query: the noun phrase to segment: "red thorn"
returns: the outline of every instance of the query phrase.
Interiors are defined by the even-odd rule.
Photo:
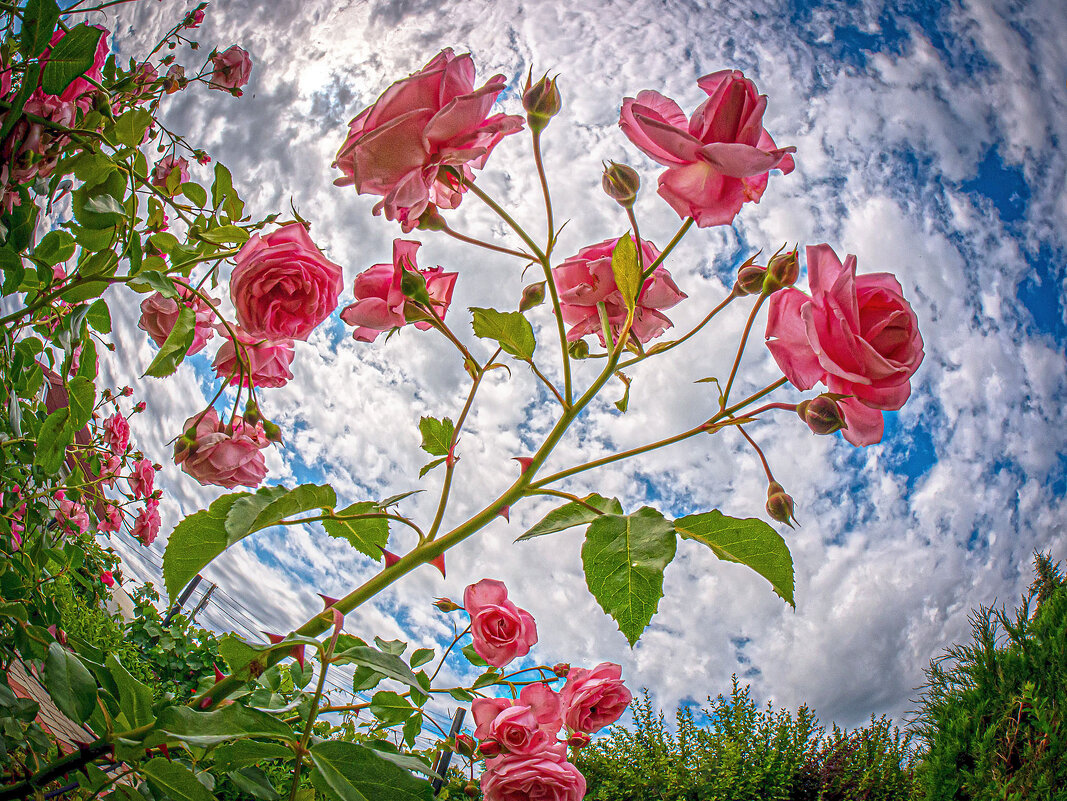
[[[396,564],[400,559],[400,557],[385,549],[380,546],[379,547],[382,552],[384,557],[386,568],[388,568]]]
[[[169,752],[168,746],[165,744],[160,744],[159,749],[164,756],[169,760],[171,759]]]
[[[503,517],[506,521],[510,523],[510,506],[504,506],[498,511],[498,516]]]
[[[207,709],[212,703],[212,699],[210,696],[206,696],[199,702],[199,709]]]
[[[437,557],[433,559],[430,563],[438,569],[441,573],[442,577],[446,577],[445,564],[445,559],[444,552]]]
[[[213,664],[215,676],[216,683],[222,682],[225,678],[225,674],[221,671],[217,665]]]
[[[518,462],[520,466],[520,475],[525,473],[529,468],[533,460],[533,457],[513,457],[513,460]]]
[[[323,601],[324,605],[324,609],[328,609],[338,603],[339,599],[328,596],[321,593],[317,593]]]
[[[300,666],[303,671],[304,668],[305,646],[304,644],[300,644],[293,647],[290,654]]]
[[[333,607],[332,612],[333,616],[334,628],[335,632],[339,632],[343,625],[344,619],[344,615],[340,611]]]
[[[264,634],[272,645],[278,644],[285,639],[283,636],[263,631]]]

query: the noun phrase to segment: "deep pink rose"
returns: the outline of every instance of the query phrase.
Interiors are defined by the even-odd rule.
[[[187,432],[195,423],[195,435],[190,443],[183,434],[175,447],[175,462],[181,466],[182,470],[204,485],[213,484],[231,489],[237,486],[257,487],[263,480],[267,472],[262,449],[269,445],[261,424],[247,425],[240,416],[235,416],[229,426],[222,425],[214,408],[210,408],[198,420],[194,417],[187,420],[184,428]]]
[[[306,340],[314,328],[329,316],[336,307],[343,284],[341,267],[328,260],[311,240],[304,226],[294,221],[266,235],[255,234],[243,246],[235,258],[235,266],[230,278],[230,291],[239,323],[247,333],[276,341],[288,339]]]
[[[405,270],[420,275],[425,281],[427,290],[438,316],[443,318],[449,306],[457,273],[443,271],[442,267],[419,269],[416,263],[416,254],[421,242],[395,239],[393,243],[393,264],[377,264],[355,277],[353,290],[356,301],[341,311],[341,320],[355,327],[353,339],[366,342],[372,341],[382,332],[403,326],[407,321],[405,311],[408,301],[401,289],[401,282]],[[425,330],[431,327],[430,323],[421,320],[414,322],[417,328]]]
[[[699,78],[698,84],[709,96],[688,120],[674,101],[654,91],[641,91],[636,98],[624,98],[620,121],[621,129],[637,147],[654,160],[668,168],[659,178],[659,194],[683,218],[693,217],[699,227],[730,224],[745,202],[759,200],[766,187],[769,170],[776,168],[787,174],[793,170],[792,147],[778,148],[761,124],[768,98],[758,94],[753,83],[736,70],[725,70]]]
[[[561,745],[530,756],[506,755],[486,761],[486,769],[481,776],[480,785],[486,801],[581,801],[586,792],[586,782],[579,770],[565,759],[564,750]]]
[[[145,502],[145,507],[136,519],[131,534],[146,547],[153,543],[159,532],[161,522],[158,510],[159,501],[151,497]]]
[[[536,626],[532,616],[507,600],[507,589],[502,582],[490,579],[485,579],[468,586],[464,593],[464,606],[471,619],[471,627],[475,652],[493,666],[501,667],[518,657],[526,655],[537,640]]]
[[[507,85],[504,75],[494,75],[479,89],[474,89],[475,67],[469,53],[456,57],[451,49],[444,49],[421,70],[391,85],[372,106],[359,113],[350,123],[350,131],[333,164],[345,174],[334,182],[339,186],[354,185],[359,193],[384,197],[374,208],[375,215],[384,211],[387,219],[400,221],[405,233],[416,227],[419,218],[429,207],[454,208],[461,202],[463,185],[441,172],[442,167],[456,167],[468,181],[473,179],[472,168],[481,169],[495,145],[506,135],[521,130],[524,121],[519,116],[500,114],[488,116],[494,102]]]
[[[768,348],[790,383],[803,391],[822,381],[831,392],[852,396],[839,401],[847,427],[842,432],[846,440],[857,446],[876,443],[881,439],[884,426],[881,410],[899,410],[911,394],[910,379],[924,358],[923,342],[915,315],[895,277],[887,273],[856,275],[856,256],[849,254],[843,265],[829,244],[807,246],[807,266],[811,297],[794,288],[783,289],[770,297],[766,335]]]
[[[512,754],[530,755],[542,750],[555,742],[555,736],[562,725],[559,695],[543,684],[530,684],[523,688],[518,700],[496,698],[490,699],[484,698],[476,699],[472,704],[472,715],[476,725],[475,736],[482,740],[493,740],[505,751]]]
[[[128,445],[130,433],[130,428],[127,420],[120,412],[116,412],[111,416],[105,419],[103,437],[104,444],[111,450],[114,455],[120,455],[124,453]]]
[[[567,677],[567,682],[560,694],[564,724],[572,731],[593,734],[618,720],[632,700],[632,696],[621,680],[621,667],[613,663],[602,663],[591,670],[572,668]]]
[[[150,178],[150,182],[157,187],[166,188],[169,176],[175,170],[179,171],[180,179],[179,184],[189,181],[188,163],[186,159],[182,157],[176,157],[173,153],[164,157],[155,165]]]
[[[179,315],[179,302],[195,311],[195,324],[193,341],[188,351],[188,356],[199,352],[214,335],[215,314],[211,305],[179,283],[177,286],[181,299],[167,298],[157,291],[141,302],[141,316],[137,327],[147,332],[157,345],[162,346],[173,329]],[[217,302],[212,298],[212,303]]]
[[[131,491],[134,498],[147,498],[152,494],[154,486],[155,468],[152,462],[146,459],[141,459],[134,466],[133,472],[128,479]]]
[[[252,64],[249,54],[237,45],[233,45],[224,52],[215,54],[210,59],[214,67],[210,83],[211,87],[223,90],[235,90],[245,85],[249,80]]]
[[[100,579],[103,584],[110,588],[114,587],[115,582],[111,571],[103,571],[100,575]]]
[[[227,337],[216,355],[213,365],[217,377],[228,381],[231,386],[240,383],[245,388],[253,384],[257,387],[274,388],[284,386],[293,376],[290,367],[294,357],[294,345],[291,339],[272,341],[248,334],[238,327],[235,331],[242,346],[242,352],[247,362],[242,371],[237,358],[237,348],[226,332]]]
[[[116,532],[120,530],[123,522],[123,516],[122,509],[118,506],[112,503],[105,501],[104,506],[105,515],[102,519],[98,520],[97,527],[98,532],[104,533],[109,532]]]
[[[594,332],[598,335],[603,346],[604,342],[597,303],[604,301],[614,336],[618,336],[626,320],[627,310],[621,293],[617,288],[611,266],[611,259],[618,237],[587,247],[552,270],[558,290],[564,321],[571,326],[567,334],[568,340],[576,340]],[[658,336],[673,324],[660,310],[671,308],[688,296],[676,286],[667,270],[661,264],[643,285],[637,300],[637,306],[631,332],[642,343]],[[659,255],[659,250],[650,242],[642,241],[643,263],[646,269]]]

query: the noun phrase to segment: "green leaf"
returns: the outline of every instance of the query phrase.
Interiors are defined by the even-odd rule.
[[[207,192],[203,187],[194,182],[187,182],[180,185],[179,190],[184,195],[195,205],[202,208],[207,205]]]
[[[91,418],[96,398],[94,384],[83,376],[77,376],[69,381],[67,388],[69,400],[70,415],[67,424],[72,436],[86,425]]]
[[[590,523],[582,549],[582,558],[588,587],[603,609],[614,618],[632,647],[655,613],[663,593],[663,572],[676,553],[676,534],[671,522],[655,509],[644,507],[631,515],[604,514]]]
[[[628,310],[632,313],[636,306],[636,301],[641,288],[641,269],[638,259],[637,249],[630,235],[625,233],[618,241],[612,253],[612,270],[617,287]]]
[[[255,737],[297,742],[298,737],[289,726],[267,713],[237,704],[233,704],[208,712],[200,712],[186,706],[167,706],[159,715],[155,730],[193,746],[208,747],[233,739]]]
[[[417,689],[420,687],[417,679],[400,656],[383,652],[370,646],[355,646],[341,652],[334,657],[334,663],[341,664],[351,663],[370,668],[386,677],[399,681]],[[432,650],[430,654],[432,659]]]
[[[89,197],[86,201],[83,208],[88,211],[98,214],[113,214],[120,215],[124,213],[124,209],[121,203],[115,198],[108,194],[100,194]]]
[[[716,510],[684,517],[674,521],[675,530],[684,538],[699,542],[710,548],[720,559],[745,564],[769,581],[777,594],[794,607],[794,573],[791,555],[784,540],[773,527],[760,519],[737,519],[726,516]]]
[[[118,698],[120,709],[125,716],[130,728],[139,727],[152,722],[155,718],[152,711],[153,693],[152,689],[132,676],[114,655],[108,655],[106,662],[106,666],[118,689]]]
[[[199,233],[199,238],[214,244],[242,244],[250,239],[247,231],[234,225],[221,225]]]
[[[98,43],[104,31],[86,24],[80,24],[71,29],[57,44],[52,50],[47,64],[44,69],[42,88],[48,94],[61,95],[73,81],[85,74],[93,66]]]
[[[108,304],[102,299],[95,301],[90,307],[86,319],[89,325],[98,332],[104,334],[110,334],[112,330],[112,324]]]
[[[516,542],[564,530],[574,526],[590,523],[600,515],[588,507],[594,507],[602,512],[619,515],[623,514],[623,507],[617,498],[607,499],[595,493],[583,498],[584,504],[570,502],[549,512],[544,518],[516,539]]]
[[[88,187],[96,186],[110,177],[111,173],[118,169],[116,164],[106,153],[83,152],[74,164],[74,173],[76,178]]]
[[[49,266],[54,266],[69,259],[74,254],[76,247],[74,237],[66,231],[60,230],[52,230],[44,236],[33,251],[33,257]]]
[[[629,399],[631,379],[620,371],[618,371],[614,374],[623,382],[625,388],[623,397],[615,403],[616,408],[621,412],[625,413],[627,411]]]
[[[60,11],[55,0],[28,0],[22,14],[22,24],[19,50],[25,60],[33,59],[41,53],[49,43],[58,22]]]
[[[143,109],[138,108],[126,112],[116,120],[114,127],[114,136],[117,142],[128,147],[137,147],[142,143],[146,131],[153,121],[150,113]]]
[[[137,275],[138,280],[129,282],[128,286],[138,292],[145,293],[151,291],[157,291],[167,298],[178,298],[179,294],[173,281],[167,276],[155,270],[142,270]]]
[[[425,416],[420,419],[419,428],[422,435],[422,449],[434,456],[447,456],[454,432],[454,425],[451,419],[446,417],[442,420],[438,420],[432,417]]]
[[[482,667],[489,667],[489,663],[479,655],[477,653],[474,648],[473,643],[469,643],[461,648],[461,651],[470,663],[475,666]]]
[[[16,602],[0,602],[0,616],[10,617],[24,622],[28,622],[28,614],[24,604]]]
[[[37,449],[34,455],[34,463],[40,467],[48,474],[53,474],[57,471],[64,460],[67,448],[71,441],[73,434],[68,425],[70,410],[67,406],[56,410],[46,418],[38,434],[37,441]]]
[[[228,776],[237,788],[247,794],[263,801],[277,801],[282,798],[262,769],[255,767],[247,767],[237,771],[228,772]]]
[[[217,208],[222,205],[227,196],[233,192],[232,180],[230,171],[221,163],[216,163],[214,170],[214,181],[212,185],[212,205]]]
[[[412,668],[418,667],[431,661],[434,657],[434,650],[429,648],[421,648],[416,650],[410,655],[409,663]]]
[[[432,470],[446,461],[446,457],[441,457],[436,459],[435,459],[423,466],[420,470],[418,475],[420,479]]]
[[[502,312],[488,308],[471,308],[473,315],[473,327],[475,335],[481,338],[487,338],[497,341],[505,352],[520,359],[529,361],[535,352],[536,342],[532,327],[528,320],[519,312]]]
[[[36,88],[41,70],[39,63],[31,62],[27,68],[20,86],[19,92],[11,102],[11,108],[6,113],[0,129],[0,140],[4,139],[22,117],[25,102]],[[15,246],[16,250],[21,250],[26,246],[14,243],[9,235],[6,241]]]
[[[25,273],[21,257],[9,246],[0,247],[0,268],[3,272],[3,281],[0,293],[7,295],[16,292],[23,280]]]
[[[415,711],[409,700],[393,691],[384,690],[375,693],[372,697],[370,711],[378,720],[387,725],[396,724],[408,719]]]
[[[97,684],[91,673],[74,654],[69,652],[57,642],[52,642],[49,646],[44,666],[44,684],[56,706],[65,714],[77,723],[81,723],[88,719],[96,705],[97,695]]]
[[[190,580],[226,548],[227,542],[225,523],[229,511],[239,499],[248,497],[250,493],[240,492],[221,496],[214,501],[208,509],[197,512],[185,518],[175,527],[168,540],[163,561],[163,572],[168,595],[172,602]]]
[[[345,539],[360,552],[379,562],[383,557],[381,549],[388,543],[389,533],[388,520],[384,518],[364,518],[347,520],[333,520],[329,519],[322,521],[323,527],[329,536]],[[359,502],[334,513],[338,516],[354,515],[377,512],[380,507],[372,502]]]
[[[448,692],[451,697],[456,700],[462,702],[471,702],[475,697],[469,692],[460,688],[451,688]]]
[[[272,759],[287,758],[293,758],[293,751],[288,747],[278,743],[249,740],[240,740],[231,744],[220,745],[212,751],[215,767],[221,771],[234,771],[245,766]]]
[[[430,782],[412,776],[408,771],[387,760],[366,746],[344,741],[325,741],[309,749],[313,767],[311,777],[314,788],[334,801],[431,801],[433,792]]]
[[[193,772],[183,765],[163,757],[155,757],[141,767],[150,784],[172,801],[215,801],[215,797],[198,780]]]
[[[268,527],[280,521],[313,509],[331,510],[336,503],[335,493],[329,485],[304,484],[291,490],[282,486],[265,487],[235,503],[226,520],[227,545],[232,545],[252,533]]]
[[[61,293],[60,296],[65,302],[73,304],[99,297],[110,286],[110,282],[105,280],[100,280],[96,281],[84,281]]]
[[[168,376],[175,372],[178,366],[184,359],[194,340],[196,320],[196,315],[192,308],[180,303],[178,317],[170,333],[144,374],[159,378]]]

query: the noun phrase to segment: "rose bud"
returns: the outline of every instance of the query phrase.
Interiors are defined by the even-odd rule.
[[[783,254],[779,253],[772,257],[767,266],[767,273],[764,285],[764,293],[770,294],[795,283],[799,276],[798,250],[794,250]]]
[[[735,290],[738,294],[749,295],[762,293],[764,286],[767,272],[766,268],[754,264],[746,263],[738,272],[735,286]]]
[[[472,781],[465,785],[463,790],[464,794],[471,798],[476,798],[480,792],[478,784]]]
[[[589,357],[589,344],[583,339],[579,339],[571,342],[568,346],[569,355],[573,358],[581,360]]]
[[[605,163],[602,179],[602,187],[606,194],[625,208],[630,208],[634,205],[640,186],[640,179],[637,171],[627,165],[612,162]]]
[[[494,740],[485,740],[480,743],[479,747],[479,751],[481,755],[487,758],[492,758],[498,756],[501,752],[501,747],[499,743]]]
[[[524,286],[519,306],[519,311],[524,312],[543,303],[545,296],[545,280],[525,287]]]
[[[573,734],[567,739],[566,743],[569,747],[576,748],[581,748],[587,745],[591,742],[591,737],[587,734],[579,732],[574,734]]]
[[[781,484],[775,481],[770,481],[768,488],[768,498],[766,504],[766,509],[770,517],[793,528],[794,514],[794,502],[791,496],[787,494]]]
[[[527,118],[531,131],[537,134],[547,126],[550,119],[559,113],[562,105],[561,97],[556,84],[556,78],[548,79],[546,74],[535,84],[531,85],[532,77],[532,66],[526,81],[522,100],[524,108],[527,112]]]
[[[477,744],[473,738],[467,734],[458,734],[456,737],[455,748],[456,752],[465,757],[469,758],[473,756],[477,748]]]
[[[270,442],[281,443],[281,431],[278,425],[268,420],[264,420],[263,423],[265,436]]]
[[[463,608],[448,598],[437,598],[433,605],[442,612],[449,613]]]
[[[558,663],[552,667],[552,671],[559,677],[565,677],[569,674],[571,667],[569,663]]]
[[[813,432],[818,435],[824,435],[833,433],[846,427],[843,413],[835,400],[824,393],[813,399],[803,401],[797,405],[797,413]]]

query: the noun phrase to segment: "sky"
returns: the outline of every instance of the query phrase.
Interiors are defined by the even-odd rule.
[[[293,207],[312,224],[311,236],[345,272],[345,305],[356,273],[388,259],[400,227],[370,213],[376,198],[333,186],[332,162],[350,119],[396,80],[418,69],[444,47],[474,54],[479,83],[499,71],[509,82],[497,108],[517,114],[526,70],[557,72],[565,106],[544,135],[545,160],[558,218],[569,220],[556,252],[562,256],[625,231],[625,216],[599,189],[602,160],[625,161],[639,170],[645,188],[636,206],[643,235],[663,247],[678,227],[678,217],[653,191],[659,168],[631,145],[616,125],[622,98],[653,88],[691,111],[704,97],[695,79],[724,68],[742,69],[770,99],[764,125],[779,144],[797,147],[795,173],[773,174],[761,204],[747,204],[732,225],[695,231],[666,263],[688,299],[668,313],[683,332],[728,292],[738,265],[759,248],[825,243],[857,256],[860,272],[893,272],[916,311],[927,348],[907,406],[887,416],[884,442],[857,450],[838,436],[818,437],[785,412],[750,427],[797,506],[798,529],[781,528],[796,567],[796,610],[783,603],[756,574],[685,542],[665,574],[665,596],[650,627],[633,650],[587,592],[581,570],[579,529],[515,545],[512,541],[554,504],[528,502],[448,554],[448,579],[424,566],[346,619],[347,631],[431,645],[450,635],[451,622],[430,604],[484,577],[498,578],[538,622],[539,642],[531,656],[546,664],[618,662],[630,687],[647,687],[666,710],[725,692],[736,672],[759,699],[789,708],[808,703],[826,724],[860,725],[873,714],[907,720],[930,660],[968,636],[968,611],[984,603],[1014,603],[1029,584],[1034,550],[1067,558],[1062,526],[1067,478],[1067,313],[1065,309],[1067,80],[1067,10],[1059,0],[946,2],[523,2],[519,0],[218,0],[196,34],[201,52],[173,51],[192,72],[208,49],[238,43],[252,54],[254,73],[240,100],[199,87],[166,99],[164,122],[228,166],[251,211],[260,215]],[[297,348],[293,382],[262,394],[263,411],[287,432],[285,446],[269,451],[270,482],[330,481],[345,504],[423,488],[400,508],[419,521],[432,517],[441,475],[420,479],[419,416],[457,416],[468,381],[443,339],[409,329],[371,344],[354,342],[336,315]],[[633,370],[629,412],[616,412],[617,386],[581,418],[548,465],[562,467],[685,430],[705,418],[716,400],[702,378],[727,374],[748,307],[737,303],[714,329],[667,357]],[[257,533],[204,571],[230,599],[273,630],[287,631],[321,608],[316,591],[338,597],[379,568],[312,526]],[[673,517],[714,508],[738,517],[762,516],[767,483],[741,438],[727,432],[576,477],[566,490],[617,495],[629,512],[649,503]],[[137,299],[116,296],[116,352],[104,370],[116,385],[131,384],[150,409],[133,420],[135,442],[164,467],[163,533],[218,494],[175,470],[165,444],[214,392],[208,354],[192,357],[169,380],[139,379],[155,348],[136,327]],[[551,424],[553,409],[527,369],[489,377],[461,445],[456,490],[445,523],[457,524],[515,478],[514,463]],[[418,231],[420,264],[460,272],[449,318],[471,347],[487,355],[464,321],[466,306],[514,307],[524,282],[511,259]],[[541,238],[545,221],[526,133],[501,142],[477,181]],[[123,58],[145,51],[195,3],[143,0],[98,14]],[[514,247],[516,240],[470,196],[448,217],[456,229]],[[743,362],[738,392],[765,386],[780,374],[757,336]],[[146,553],[118,538],[129,580],[154,578],[165,537]],[[545,353],[551,352],[552,321],[543,307],[530,314]],[[214,602],[199,620],[222,629],[234,621]],[[413,544],[396,531],[390,546],[401,552]]]

